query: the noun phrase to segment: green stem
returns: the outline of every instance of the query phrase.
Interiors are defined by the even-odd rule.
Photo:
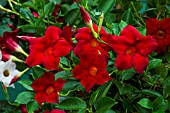
[[[137,16],[145,26],[145,23],[143,19],[141,18],[136,9],[132,1],[131,4]]]
[[[11,103],[9,99],[9,96],[8,91],[5,85],[2,83],[2,88],[6,97],[7,102],[11,105],[19,106],[19,105],[15,103]]]

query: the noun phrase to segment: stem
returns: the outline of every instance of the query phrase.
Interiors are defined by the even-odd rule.
[[[15,103],[11,103],[9,100],[9,98],[8,91],[6,87],[2,82],[2,88],[6,97],[7,102],[11,105],[19,106],[19,105]]]
[[[132,1],[131,4],[137,16],[145,26],[145,23],[143,19],[141,18],[136,9]]]

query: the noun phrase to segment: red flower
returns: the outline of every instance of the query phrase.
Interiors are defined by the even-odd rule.
[[[90,26],[92,25],[92,21],[91,18],[84,8],[80,5],[79,4],[82,20],[83,18],[84,23]]]
[[[78,42],[77,46],[74,49],[74,54],[77,56],[79,56],[79,54],[85,53],[91,50],[93,51],[97,51],[104,55],[106,58],[107,59],[109,57],[108,52],[109,48],[110,49],[108,45],[106,44],[101,43],[97,41],[98,40],[94,38],[92,33],[90,29],[91,28],[85,27],[83,28],[79,28],[77,31],[77,35],[76,33],[75,37]],[[106,33],[106,32],[103,27],[102,27],[99,35],[101,40],[102,40],[106,42],[108,42],[109,39],[111,39],[111,35]],[[93,26],[93,27],[96,32],[97,32],[98,28],[99,27],[94,24],[93,25]]]
[[[151,18],[147,20],[146,21],[147,35],[151,35],[156,41],[158,43],[158,47],[155,51],[158,53],[161,53],[165,51],[167,46],[170,46],[170,18],[166,18],[160,21],[156,19],[152,18]]]
[[[33,82],[31,85],[31,86],[34,90],[36,93],[34,97],[35,99],[38,103],[40,105],[44,102],[53,103],[58,102],[58,93],[62,88],[64,84],[67,81],[60,79],[60,78],[55,81],[55,77],[53,73],[49,72],[45,72],[42,76],[42,77],[37,79],[34,81]]]
[[[11,46],[6,42],[10,42],[7,40],[11,40],[16,42],[14,43],[18,43],[18,41],[17,34],[18,30],[18,29],[11,32],[4,32],[4,33],[3,37],[0,37],[0,48],[4,49],[9,52],[10,50],[10,52],[14,50],[11,50]],[[13,47],[12,49],[14,49]]]
[[[96,54],[92,53],[87,53],[85,54],[81,54],[80,57],[80,64],[78,64],[78,65],[74,67],[73,72],[73,77],[78,79],[79,81],[80,79],[81,84],[85,87],[87,92],[89,92],[92,87],[96,84],[98,85],[102,85],[103,84],[109,80],[113,79],[111,78],[106,70],[107,64],[104,56],[97,53]]]
[[[58,70],[58,66],[60,59],[61,56],[63,56],[67,55],[70,51],[72,47],[64,38],[60,37],[60,35],[62,31],[58,28],[54,26],[51,26],[46,29],[45,36],[40,38],[30,38],[29,42],[30,44],[30,53],[27,59],[26,58],[26,63],[29,67],[33,67],[31,66],[42,64],[46,69],[51,70]]]
[[[115,64],[118,70],[125,70],[134,67],[134,68],[136,71],[136,72],[141,74],[144,71],[148,64],[148,60],[147,56],[153,51],[157,48],[157,44],[155,40],[152,37],[148,36],[142,36],[133,26],[129,25],[128,25],[121,31],[120,36],[113,36],[113,38],[109,43],[112,48],[118,55],[116,59]]]

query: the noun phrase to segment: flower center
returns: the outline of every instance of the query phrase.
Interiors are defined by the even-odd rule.
[[[98,46],[99,44],[99,42],[95,39],[91,39],[90,41],[90,45],[94,48]]]
[[[164,32],[162,31],[158,31],[157,34],[158,39],[159,38],[163,38],[164,36]]]
[[[130,55],[134,55],[132,54],[136,53],[136,47],[135,46],[131,46],[127,48],[126,53]]]
[[[53,48],[52,47],[48,47],[45,51],[44,54],[47,56],[52,54],[53,52]]]
[[[97,68],[93,66],[91,66],[89,70],[89,73],[93,76],[95,76],[97,72]]]
[[[49,86],[46,90],[46,94],[51,94],[54,90],[55,89],[51,86]]]
[[[3,75],[6,77],[8,77],[10,74],[8,70],[7,69],[3,71]]]

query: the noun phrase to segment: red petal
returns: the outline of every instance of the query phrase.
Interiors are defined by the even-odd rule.
[[[161,28],[166,32],[164,33],[168,33],[169,35],[170,31],[170,18],[166,18],[162,20],[161,21]]]
[[[104,55],[97,55],[94,59],[93,64],[96,68],[97,66],[97,69],[106,69],[107,65],[107,63]]]
[[[89,73],[87,69],[85,69],[79,65],[78,65],[76,66],[75,66],[72,73],[73,73],[73,77],[80,80],[84,79],[86,76],[89,76]]]
[[[142,74],[143,74],[144,71],[147,66],[149,61],[147,57],[143,56],[142,56],[138,53],[137,53],[133,56],[132,63],[132,64],[137,73]]]
[[[159,20],[153,18],[149,18],[151,19],[146,20],[146,24],[147,32],[148,35],[152,35],[156,33],[157,33],[159,27],[161,23]]]
[[[42,80],[43,78],[42,82],[43,80],[44,84],[51,85],[54,83],[55,77],[53,73],[49,72],[45,72],[42,76]]]
[[[50,112],[53,113],[67,113],[63,110],[54,109]]]
[[[166,47],[163,40],[161,39],[157,39],[157,42],[158,46],[156,50],[154,50],[158,53],[163,53],[166,49]]]
[[[129,41],[127,37],[123,36],[113,36],[108,43],[111,47],[116,53],[125,53],[128,45],[129,43]]]
[[[34,97],[37,102],[41,107],[42,103],[46,102],[45,101],[46,94],[44,93],[36,93]]]
[[[136,45],[137,47],[137,49],[142,55],[147,56],[156,49],[158,45],[157,44],[156,42],[152,37],[148,36],[143,36],[138,42]]]
[[[134,27],[130,25],[126,26],[120,33],[120,36],[126,36],[129,40],[130,44],[134,44],[137,39],[138,41],[141,37],[142,36],[138,30]]]
[[[84,86],[87,92],[90,92],[91,88],[95,85],[95,79],[92,79],[94,78],[89,76],[83,79],[80,80],[82,81],[80,81],[82,85],[83,86]]]
[[[107,71],[105,70],[99,70],[99,72],[97,74],[95,80],[96,78],[96,83],[97,85],[101,85],[108,81],[112,79],[109,75]]]
[[[61,32],[59,28],[55,26],[49,26],[46,30],[44,38],[44,42],[47,44],[51,44],[55,42],[59,39],[60,32]]]
[[[38,93],[39,92],[44,92],[44,91],[46,87],[46,86],[42,81],[44,80],[41,78],[37,78],[39,79],[34,80],[32,84],[31,83],[31,87],[35,90],[34,91]]]
[[[41,64],[42,60],[41,58],[45,57],[43,56],[45,55],[41,53],[31,52],[30,54],[26,59],[26,64],[30,67]],[[36,55],[35,56],[35,54],[36,54]]]
[[[58,79],[54,82],[54,84],[55,90],[59,92],[62,88],[64,85],[66,81],[67,80],[63,80],[60,78]]]
[[[118,54],[117,59],[116,57],[115,64],[116,68],[120,71],[125,70],[131,68],[132,68],[132,63],[131,65],[132,57],[133,56],[126,54],[127,55],[122,54]]]
[[[48,55],[50,56],[46,56],[42,58],[42,63],[45,68],[49,70],[58,70],[58,66],[60,59],[59,57],[56,57],[52,55]],[[41,58],[40,56],[39,58]]]
[[[169,39],[170,36],[170,32],[169,34],[165,34],[164,38],[163,39],[164,43],[166,46],[170,46],[170,37]]]
[[[72,46],[73,42],[71,38],[72,38],[74,32],[72,32],[70,27],[69,26],[65,26],[62,31],[60,37],[61,38],[62,37],[68,41]]]
[[[72,48],[72,46],[65,40],[58,40],[56,44],[54,46],[54,52],[55,56],[65,56],[69,53]]]
[[[48,95],[46,95],[45,100],[46,102],[51,103],[56,103],[57,102],[58,104],[58,97],[59,97],[57,93],[58,92],[54,92]]]

